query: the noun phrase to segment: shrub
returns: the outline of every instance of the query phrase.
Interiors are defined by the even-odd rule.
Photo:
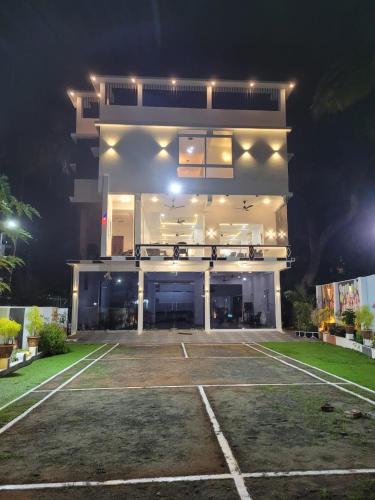
[[[362,330],[370,330],[374,319],[374,315],[371,311],[369,306],[367,305],[362,305],[356,314],[356,318],[359,325]]]
[[[341,317],[342,321],[343,321],[344,325],[349,326],[354,326],[356,317],[356,313],[351,309],[348,309],[344,311]]]
[[[54,323],[45,324],[41,329],[39,336],[40,336],[39,345],[40,350],[47,356],[61,354],[68,352],[68,347],[66,343],[66,334],[63,328],[58,325]]]
[[[27,314],[28,328],[30,335],[34,336],[38,336],[44,324],[44,322],[40,314],[39,308],[36,306],[31,306],[33,307],[29,310]]]
[[[306,302],[295,302],[293,305],[294,317],[295,321],[295,325],[298,330],[308,331],[311,330],[311,323],[312,325],[311,319],[312,309],[313,311],[312,305]]]
[[[21,329],[21,324],[20,324],[13,320],[4,317],[0,317],[0,337],[2,337],[4,343],[6,344],[13,343],[13,340],[18,334]]]

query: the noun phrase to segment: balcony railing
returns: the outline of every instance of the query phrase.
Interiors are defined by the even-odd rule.
[[[139,244],[135,246],[135,255],[126,257],[129,259],[142,260],[198,260],[221,261],[239,261],[243,260],[248,261],[292,261],[290,245],[226,245],[215,244],[211,245],[178,243],[180,244]]]

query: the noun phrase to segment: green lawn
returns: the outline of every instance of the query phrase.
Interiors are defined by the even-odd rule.
[[[69,344],[70,352],[64,354],[40,359],[27,366],[20,369],[5,377],[0,377],[0,407],[10,401],[19,396],[28,390],[36,386],[55,374],[96,349],[100,345],[96,344]]]
[[[314,343],[310,342],[290,341],[292,342],[266,342],[261,344],[283,354],[317,367],[372,389],[375,389],[375,361],[360,353],[329,344],[318,342]]]

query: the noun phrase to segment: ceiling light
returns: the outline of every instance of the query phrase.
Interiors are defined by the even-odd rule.
[[[73,91],[69,91],[69,93],[68,91],[69,95],[73,97],[75,94]]]
[[[287,238],[286,237],[286,232],[282,230],[281,229],[278,233],[278,238],[283,239]]]
[[[166,214],[162,213],[161,212],[160,217],[164,218],[166,216],[164,215]]]
[[[197,203],[198,201],[198,199],[195,195],[192,199],[191,197],[191,203]]]
[[[251,88],[254,87],[255,83],[254,81],[250,81],[250,86]]]
[[[122,196],[121,196],[120,200],[122,201],[120,202],[126,203],[130,202],[132,200],[132,196],[130,195],[124,195]]]
[[[219,203],[221,203],[222,204],[226,202],[226,198],[223,196],[222,195],[219,199]]]
[[[174,79],[171,80],[172,85],[175,85],[176,84],[176,80]]]
[[[169,192],[174,193],[172,194],[177,194],[181,193],[181,189],[182,189],[180,184],[176,183],[171,183],[169,187]]]
[[[263,203],[267,205],[271,203],[271,202],[270,198],[267,197],[263,199]]]
[[[207,236],[211,239],[213,239],[216,235],[216,231],[214,229],[210,228],[207,232]]]
[[[157,196],[153,196],[151,199],[152,202],[157,202],[159,200]]]
[[[132,79],[131,77],[131,82],[134,83],[136,83],[136,79],[133,77]]]
[[[194,151],[194,146],[190,146],[186,148],[186,150],[188,154],[192,154]]]
[[[211,81],[211,86],[215,86],[216,84],[216,82],[215,81]]]

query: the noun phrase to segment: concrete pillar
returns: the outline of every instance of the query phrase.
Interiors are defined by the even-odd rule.
[[[71,334],[77,333],[78,321],[78,309],[79,301],[78,303],[79,293],[79,269],[77,265],[73,266],[72,290],[72,300],[71,323]]]
[[[211,328],[210,327],[210,272],[208,269],[204,274],[204,303],[205,326],[205,330],[206,332],[210,332]]]
[[[280,278],[280,271],[278,271],[280,270],[274,271],[274,280],[275,302],[275,311],[276,329],[280,330],[281,332],[282,328],[281,303],[281,299]]]
[[[141,210],[142,210],[141,203],[141,194],[135,194],[134,205],[134,243],[139,245],[142,241],[142,230],[141,221],[142,217]]]
[[[100,256],[107,256],[108,242],[107,243],[108,235],[108,227],[111,223],[109,211],[108,195],[109,187],[109,176],[105,174],[102,178],[102,206],[101,229],[101,251]]]
[[[137,105],[138,107],[142,107],[143,105],[143,85],[139,83],[137,85]]]
[[[138,277],[138,334],[144,333],[143,332],[143,321],[144,299],[144,274],[143,270],[139,270]]]
[[[207,109],[212,109],[212,86],[208,85],[210,86],[207,86]]]

